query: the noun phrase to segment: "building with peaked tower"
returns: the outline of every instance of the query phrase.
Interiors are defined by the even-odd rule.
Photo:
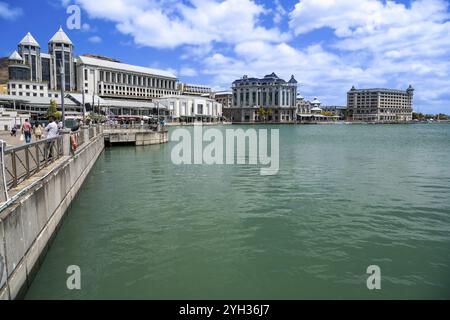
[[[42,53],[40,45],[32,35],[28,32],[18,45],[18,50],[13,52],[9,58],[9,64],[8,69],[9,73],[8,92],[12,96],[47,98],[59,98],[61,86],[60,69],[63,66],[65,73],[65,89],[68,93],[77,91],[76,75],[77,61],[74,55],[74,48],[73,44],[61,27],[59,29],[48,42],[48,53]]]
[[[296,112],[297,82],[292,74],[290,81],[286,81],[280,78],[273,72],[261,79],[246,76],[233,82],[232,89],[233,91],[232,104],[231,108],[224,109],[224,116],[230,121],[237,123],[269,122],[272,123],[288,123],[296,121]]]
[[[44,114],[52,98],[59,104],[61,99],[61,68],[64,69],[66,100],[66,105],[73,114],[81,113],[84,103],[88,112],[96,107],[107,107],[117,111],[121,115],[142,115],[156,112],[157,106],[152,110],[148,110],[153,100],[166,96],[179,95],[178,80],[174,74],[168,71],[155,69],[122,63],[114,59],[96,55],[89,55],[75,56],[75,45],[61,27],[48,41],[48,53],[42,52],[41,46],[31,34],[27,33],[20,42],[16,51],[11,54],[8,61],[8,73],[7,94],[2,99],[9,102],[10,108],[27,111],[36,116]]]
[[[50,80],[49,78],[50,88],[54,90],[60,90],[61,86],[60,67],[64,68],[65,82],[65,91],[74,91],[77,89],[76,80],[76,64],[74,56],[74,47],[72,42],[61,27],[60,28],[49,41],[48,45],[48,49],[50,57],[49,62],[49,66]]]

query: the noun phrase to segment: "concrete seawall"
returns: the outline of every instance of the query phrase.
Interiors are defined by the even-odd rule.
[[[107,145],[110,145],[118,143],[132,143],[138,146],[151,145],[167,143],[168,141],[168,131],[156,132],[151,130],[139,129],[116,129],[105,129],[104,132],[105,140]]]
[[[88,143],[82,146],[74,156],[67,156],[62,158],[19,187],[22,191],[13,202],[0,212],[0,299],[14,299],[22,297],[32,280],[65,213],[97,159],[104,149],[105,145],[103,135],[99,134]]]

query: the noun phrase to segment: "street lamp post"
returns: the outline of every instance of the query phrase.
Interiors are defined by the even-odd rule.
[[[64,63],[62,62],[60,67],[61,83],[61,100],[62,118],[62,128],[65,128],[65,111],[64,98],[65,80],[65,76]]]
[[[82,108],[83,124],[87,123],[86,122],[86,116],[85,99],[85,94],[84,87],[83,85],[82,96],[82,106],[83,110]]]

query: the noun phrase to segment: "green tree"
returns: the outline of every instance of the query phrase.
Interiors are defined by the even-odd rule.
[[[264,122],[267,114],[266,110],[262,107],[260,107],[257,112],[259,116],[260,120],[260,121],[264,120]]]
[[[323,111],[320,113],[324,116],[328,117],[332,117],[334,114],[331,112],[327,111]]]
[[[416,113],[414,112],[412,116],[413,118],[413,120],[419,120],[424,119],[425,116],[421,113]]]
[[[46,113],[46,117],[48,118],[51,117],[51,116],[56,118],[57,112],[57,104],[55,100],[52,99],[51,98],[49,107]]]
[[[273,109],[271,108],[270,107],[267,111],[267,117],[268,117],[273,115]]]

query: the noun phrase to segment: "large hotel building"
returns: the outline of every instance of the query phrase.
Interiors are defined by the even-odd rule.
[[[234,81],[232,87],[233,92],[231,108],[224,108],[224,116],[229,120],[236,123],[249,123],[266,121],[275,123],[292,122],[296,120],[296,112],[297,82],[293,75],[288,82],[280,78],[274,73],[273,73],[261,79],[255,78],[250,78],[245,76],[241,79]],[[260,107],[267,111],[263,118],[259,113]]]
[[[173,97],[181,94],[177,77],[171,72],[121,63],[114,59],[93,55],[74,56],[74,45],[65,32],[60,28],[48,43],[48,53],[43,53],[39,44],[29,32],[18,44],[18,50],[13,52],[9,58],[8,68],[9,78],[7,86],[8,95],[0,95],[0,101],[3,106],[10,106],[14,105],[14,109],[25,111],[38,116],[44,114],[48,107],[50,99],[54,99],[59,105],[61,100],[61,66],[64,70],[66,114],[70,116],[80,115],[84,104],[88,111],[98,106],[108,110],[112,113],[118,115],[142,115],[155,114],[159,108],[165,109],[167,115],[176,118],[185,116],[191,119],[221,119],[221,106],[217,106],[218,103],[209,97],[205,97],[197,103],[206,107],[194,109],[202,111],[201,115],[188,112],[181,114],[175,110],[171,110],[159,99],[165,97]]]
[[[353,121],[374,122],[387,123],[412,121],[414,89],[410,85],[407,90],[379,89],[357,89],[353,86],[347,94],[347,112]]]

